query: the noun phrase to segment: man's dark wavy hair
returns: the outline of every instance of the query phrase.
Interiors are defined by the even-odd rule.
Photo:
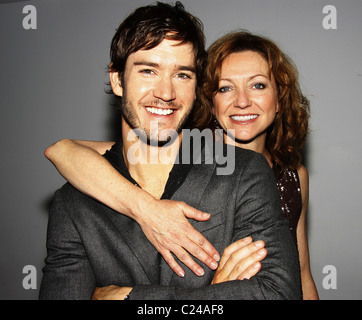
[[[198,86],[200,86],[205,62],[206,61],[205,40],[203,29],[203,25],[200,20],[185,10],[181,2],[177,1],[174,5],[158,2],[155,4],[138,8],[132,13],[121,23],[112,40],[110,54],[110,60],[109,71],[114,72],[118,72],[121,77],[123,74],[128,56],[133,53],[139,50],[148,50],[153,48],[160,44],[164,39],[180,41],[180,44],[191,43],[193,46],[196,59],[196,74],[198,82]]]

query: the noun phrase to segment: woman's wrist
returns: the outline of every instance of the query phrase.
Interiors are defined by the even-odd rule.
[[[144,190],[141,189],[137,191],[137,195],[131,200],[133,201],[129,203],[128,209],[131,216],[138,224],[142,225],[142,223],[147,223],[147,218],[149,214],[149,213],[155,211],[152,208],[156,207],[159,200],[156,199]]]
[[[131,296],[131,293],[133,288],[131,287],[122,287],[121,289],[122,293],[121,293],[123,297],[123,300],[130,300]]]

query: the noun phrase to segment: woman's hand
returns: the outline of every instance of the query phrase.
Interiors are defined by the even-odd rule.
[[[210,214],[204,213],[190,206],[183,202],[168,200],[155,200],[155,201],[143,203],[148,207],[141,209],[143,215],[139,215],[137,221],[148,239],[163,257],[167,263],[175,273],[182,277],[185,275],[184,270],[180,267],[171,253],[172,253],[184,264],[193,271],[196,275],[201,276],[204,274],[204,270],[193,259],[191,255],[198,259],[213,270],[217,268],[220,257],[217,251],[205,237],[195,229],[187,219],[188,218],[200,221],[206,221],[210,218]]]
[[[135,220],[140,226],[148,239],[160,253],[174,272],[180,276],[184,276],[184,271],[176,262],[171,252],[197,275],[203,275],[203,269],[192,259],[191,255],[198,259],[212,269],[216,269],[219,256],[216,250],[207,239],[192,227],[187,218],[203,221],[209,220],[210,216],[182,202],[167,200],[157,200],[144,190],[134,185],[120,174],[105,158],[99,155],[112,146],[112,142],[75,141],[64,139],[47,148],[45,153],[48,159],[56,166],[59,171],[75,188],[105,204],[114,210]]]
[[[233,243],[225,249],[220,261],[218,269],[217,269],[211,284],[215,284],[227,281],[248,279],[257,274],[261,267],[261,261],[266,257],[267,253],[266,249],[264,248],[265,244],[263,241],[252,242],[252,237],[246,237]]]

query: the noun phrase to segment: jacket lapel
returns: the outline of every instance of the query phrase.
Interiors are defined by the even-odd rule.
[[[159,280],[159,264],[160,256],[155,248],[147,239],[139,225],[133,220],[127,217],[112,213],[111,218],[114,218],[116,224],[118,224],[119,235],[129,248],[129,260],[134,262],[132,266],[134,272],[137,276],[139,283],[146,284],[157,284]]]
[[[206,165],[193,165],[182,185],[177,189],[171,198],[171,200],[182,201],[193,207],[203,210],[203,209],[200,205],[203,195],[207,187],[215,169],[216,163]],[[165,261],[161,258],[160,284],[167,286],[169,285],[173,277],[177,277]],[[211,219],[206,222],[199,222],[193,219],[189,219],[190,223],[198,230],[201,232],[206,229],[212,228],[215,223],[220,223],[215,219]],[[177,262],[181,265],[177,258],[174,256]],[[201,162],[205,162],[205,158],[204,160]],[[187,268],[184,265],[183,268]]]

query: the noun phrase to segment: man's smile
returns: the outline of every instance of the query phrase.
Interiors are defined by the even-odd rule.
[[[165,116],[173,114],[176,110],[175,109],[165,108],[150,107],[146,107],[146,110],[150,113],[158,115]]]

